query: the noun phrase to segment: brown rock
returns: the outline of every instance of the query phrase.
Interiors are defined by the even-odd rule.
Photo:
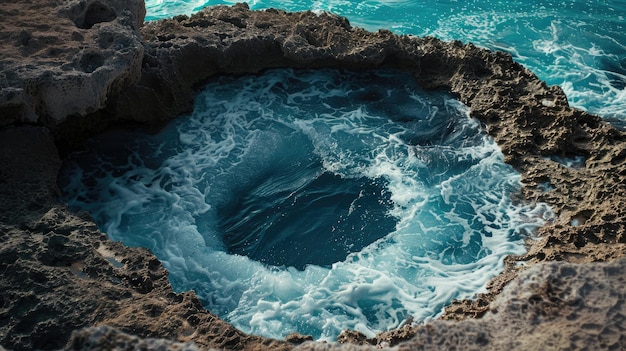
[[[0,226],[0,284],[3,288],[0,298],[0,344],[11,350],[60,349],[66,344],[73,330],[91,326],[110,326],[141,337],[164,338],[181,341],[193,341],[201,347],[238,348],[261,348],[286,349],[287,343],[244,334],[204,309],[194,292],[176,294],[172,290],[165,270],[157,259],[145,249],[124,247],[121,243],[111,241],[99,231],[87,214],[76,215],[57,200],[53,189],[60,164],[50,136],[44,128],[25,126],[5,129],[0,132],[0,159],[2,219]],[[98,329],[92,341],[101,338],[102,330]],[[80,344],[75,337],[70,347]],[[108,328],[103,335],[111,334]]]
[[[337,342],[344,344],[346,343],[358,345],[370,345],[370,341],[367,338],[367,336],[360,332],[352,330],[344,330],[337,338]]]
[[[313,341],[313,337],[310,335],[303,335],[299,333],[293,332],[295,333],[291,333],[285,337],[285,341],[286,341],[292,344],[301,344],[308,341]]]
[[[0,223],[17,225],[38,220],[55,202],[54,198],[60,194],[56,184],[56,179],[61,163],[53,139],[45,128],[24,126],[0,129],[0,172],[0,219]]]
[[[137,29],[143,22],[145,7],[143,0],[77,0],[67,1],[45,0],[34,2],[26,0],[1,1],[0,54],[0,127],[16,123],[35,123],[52,128],[69,116],[84,116],[105,107],[109,97],[139,79],[143,49]]]
[[[169,340],[156,338],[140,338],[134,335],[124,333],[117,329],[105,326],[87,328],[74,332],[71,339],[67,345],[66,350],[82,351],[106,351],[111,350],[124,351],[147,350],[159,350],[196,351],[201,350],[193,343],[180,343]]]
[[[626,347],[624,333],[626,310],[624,306],[623,293],[626,289],[626,258],[593,265],[562,262],[537,263],[523,272],[498,295],[482,318],[451,321],[437,320],[424,325],[411,327],[407,325],[399,330],[381,334],[368,342],[377,343],[377,347],[359,348],[358,349],[382,349],[392,346],[397,350],[581,350],[621,350]],[[344,345],[326,345],[309,343],[296,350],[342,350]],[[410,334],[410,339],[398,338],[398,334]],[[366,343],[359,339],[360,344]]]

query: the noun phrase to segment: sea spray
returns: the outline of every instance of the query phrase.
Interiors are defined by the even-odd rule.
[[[396,327],[409,317],[424,321],[437,316],[452,299],[469,297],[483,290],[487,281],[501,271],[505,255],[524,253],[523,239],[552,215],[547,205],[514,203],[510,197],[520,189],[519,175],[505,163],[498,147],[485,134],[479,123],[469,117],[469,109],[446,93],[422,91],[410,76],[395,71],[353,72],[333,70],[302,71],[272,70],[260,76],[222,77],[210,82],[197,98],[194,112],[175,121],[155,135],[139,132],[111,132],[94,139],[90,152],[72,155],[65,163],[61,179],[65,200],[75,208],[88,210],[107,235],[128,245],[149,248],[168,269],[173,287],[178,291],[194,290],[208,308],[244,331],[280,339],[292,331],[313,335],[317,340],[334,340],[343,329],[354,329],[369,335]]]

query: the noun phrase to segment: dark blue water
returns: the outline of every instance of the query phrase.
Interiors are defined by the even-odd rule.
[[[390,213],[394,207],[384,179],[371,179],[367,177],[348,178],[328,172],[320,172],[323,167],[319,161],[304,166],[304,170],[296,168],[274,168],[249,186],[238,190],[228,203],[217,209],[218,227],[223,236],[223,241],[229,253],[243,255],[257,261],[276,266],[291,266],[303,271],[307,265],[312,264],[330,268],[333,263],[345,260],[349,253],[358,252],[370,244],[394,231],[397,221]]]
[[[452,299],[472,296],[502,269],[504,256],[524,251],[522,239],[552,214],[545,205],[515,205],[509,197],[520,189],[519,175],[503,161],[499,148],[485,135],[477,121],[470,119],[468,108],[445,93],[422,91],[411,77],[395,71],[356,73],[331,70],[307,71],[277,70],[258,76],[220,78],[210,83],[197,99],[194,114],[180,118],[155,135],[139,131],[107,133],[95,139],[89,152],[73,155],[65,163],[61,181],[67,203],[78,209],[88,210],[107,235],[128,245],[147,247],[155,253],[168,270],[175,290],[195,290],[207,307],[245,331],[280,338],[293,331],[332,341],[343,329],[356,329],[369,335],[397,326],[406,318],[427,319],[435,317]]]
[[[545,205],[525,206],[513,204],[509,197],[519,189],[519,176],[503,162],[499,151],[469,116],[466,107],[444,94],[420,91],[409,78],[391,71],[357,75],[335,71],[271,71],[262,77],[225,78],[210,84],[197,100],[195,111],[154,136],[140,131],[106,134],[93,141],[93,150],[66,161],[63,182],[66,200],[77,208],[89,210],[100,225],[113,239],[152,249],[170,272],[170,280],[177,291],[194,289],[209,308],[247,332],[280,338],[294,330],[332,341],[342,329],[356,329],[368,335],[396,326],[409,316],[424,320],[436,316],[451,299],[473,296],[500,269],[505,255],[524,252],[521,239],[551,215]],[[370,29],[387,28],[400,34],[431,35],[447,40],[454,39],[508,52],[550,84],[560,84],[574,106],[599,114],[619,126],[626,122],[626,35],[624,29],[625,1],[366,1],[336,0],[332,1],[250,1],[251,9],[275,7],[291,10],[331,11],[348,17],[352,24]],[[232,4],[226,1],[147,1],[148,20],[196,11],[205,5]]]

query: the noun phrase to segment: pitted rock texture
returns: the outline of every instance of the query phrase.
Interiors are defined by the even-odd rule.
[[[626,326],[624,302],[623,297],[626,290],[626,261],[622,259],[610,263],[588,264],[573,264],[552,262],[533,266],[524,272],[503,290],[484,317],[478,320],[468,320],[458,324],[461,330],[467,329],[466,335],[484,335],[484,345],[493,349],[506,350],[623,350],[626,346]],[[427,327],[416,334],[417,338],[423,337],[425,349],[429,343],[434,343],[445,338],[443,331],[448,326],[441,321],[442,328],[439,335],[435,335]],[[456,347],[461,347],[463,341],[460,337]],[[449,338],[448,345],[455,346]],[[466,338],[465,342],[471,342],[471,338]],[[436,322],[433,327],[439,327]]]
[[[69,116],[84,116],[105,107],[109,97],[139,79],[143,49],[137,29],[142,25],[145,14],[144,0],[74,0],[70,1],[52,0],[31,1],[27,0],[0,1],[0,127],[13,124],[32,123],[49,127],[54,126]]]
[[[56,184],[56,176],[61,165],[54,141],[44,127],[11,127],[0,129],[0,166],[0,194],[0,224],[20,224],[25,222],[36,221],[56,203],[55,198],[60,194]]]
[[[355,349],[390,346],[410,338],[398,348],[521,350],[541,346],[545,349],[614,349],[623,345],[623,260],[626,249],[626,136],[597,117],[569,107],[561,88],[548,86],[506,54],[480,49],[470,44],[396,35],[384,30],[374,33],[352,27],[346,19],[326,13],[289,13],[278,10],[251,11],[244,5],[210,7],[190,17],[184,16],[139,26],[143,19],[143,5],[137,1],[107,0],[28,2],[0,3],[0,129],[0,287],[0,344],[9,349],[58,349],[67,343],[72,330],[96,326],[76,333],[66,348],[108,348],[106,336],[135,345],[147,345],[133,336],[193,342],[200,348],[257,349],[291,349],[291,343],[246,335],[204,310],[194,293],[174,294],[164,269],[150,252],[109,241],[86,214],[75,214],[58,201],[55,181],[60,162],[56,147],[69,147],[107,126],[128,122],[159,124],[191,109],[195,90],[216,74],[261,73],[268,68],[289,67],[308,69],[330,67],[357,70],[391,67],[410,73],[424,88],[449,90],[471,108],[471,112],[501,147],[507,161],[521,173],[524,187],[518,201],[544,201],[553,206],[557,218],[539,230],[525,256],[509,258],[505,272],[491,282],[489,293],[467,301],[457,301],[448,308],[442,320],[421,327],[409,324],[369,341],[355,332],[345,332],[339,340],[367,345],[302,343],[304,349]],[[576,159],[572,167],[558,161]],[[598,307],[602,301],[613,301],[610,306]],[[308,339],[304,336],[293,339],[297,344]],[[585,322],[591,337],[583,336]],[[594,288],[603,279],[603,289]]]
[[[216,74],[258,73],[268,68],[281,67],[311,68],[334,67],[358,70],[386,67],[397,68],[413,75],[424,88],[449,90],[471,108],[471,115],[483,123],[488,133],[500,146],[507,162],[514,166],[522,175],[524,201],[542,201],[554,207],[556,219],[541,229],[524,257],[511,259],[532,262],[551,260],[569,260],[575,262],[603,261],[623,256],[626,248],[626,135],[595,116],[569,107],[566,96],[559,87],[547,85],[505,53],[494,52],[457,42],[443,42],[437,39],[395,35],[385,29],[375,33],[352,27],[345,18],[326,13],[289,13],[277,10],[251,11],[245,5],[210,7],[190,17],[180,16],[173,19],[146,24],[141,30],[146,47],[142,79],[119,99],[116,111],[119,118],[141,121],[147,116],[156,119],[168,119],[191,108],[195,87]],[[448,309],[448,318],[461,318],[465,315],[478,316],[487,310],[490,293],[477,300],[456,303]],[[496,294],[517,272],[510,263],[505,273],[490,284]],[[557,160],[578,158],[584,161],[575,167],[568,167]],[[147,111],[138,109],[132,101],[151,101]]]
[[[536,264],[524,271],[501,292],[491,304],[488,312],[480,319],[468,319],[456,322],[441,320],[418,326],[408,325],[388,333],[382,333],[370,341],[354,332],[348,336],[362,345],[325,344],[308,342],[294,348],[300,351],[345,350],[372,350],[393,347],[397,350],[518,350],[522,351],[563,350],[624,350],[626,346],[626,307],[623,302],[626,289],[626,258],[592,265],[560,262],[552,262]],[[90,329],[74,335],[74,341],[81,335],[81,347],[87,339],[100,349],[111,342],[94,343],[95,336],[103,335],[103,331]],[[114,335],[112,331],[106,330],[110,335]],[[76,350],[86,350],[77,346]],[[128,351],[133,348],[121,348]],[[137,344],[141,341],[134,339]]]
[[[73,330],[95,325],[106,325],[142,337],[158,337],[181,341],[194,341],[202,347],[265,349],[285,349],[287,343],[244,334],[204,309],[195,294],[191,292],[179,294],[173,293],[165,270],[157,259],[145,249],[123,247],[122,243],[110,241],[85,213],[75,214],[55,198],[56,188],[55,184],[60,165],[56,149],[49,133],[41,127],[22,126],[4,129],[0,133],[0,176],[0,192],[2,208],[0,227],[0,284],[0,344],[10,350],[57,350],[65,346]]]
[[[119,351],[128,350],[141,350],[164,351],[168,350],[187,351],[199,351],[200,349],[193,343],[180,343],[169,340],[156,338],[142,338],[122,332],[117,329],[105,326],[93,327],[83,329],[72,334],[72,338],[65,349],[79,351],[102,351],[115,350]]]
[[[440,320],[416,327],[406,326],[395,331],[380,334],[374,340],[362,341],[364,348],[374,349],[374,345],[380,347],[397,346],[396,350],[571,350],[624,350],[626,346],[626,307],[623,302],[626,289],[626,259],[619,259],[608,263],[586,264],[577,264],[562,262],[552,262],[536,264],[524,271],[502,291],[491,304],[488,312],[480,319],[468,319],[456,322]],[[335,345],[305,344],[299,350],[341,350]]]

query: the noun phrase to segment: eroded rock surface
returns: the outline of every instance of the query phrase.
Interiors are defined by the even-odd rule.
[[[73,329],[96,326],[76,333],[67,349],[111,348],[111,337],[122,350],[146,343],[134,336],[192,342],[199,348],[262,349],[290,349],[294,344],[246,335],[204,310],[194,293],[174,294],[164,269],[151,253],[109,241],[86,214],[75,214],[58,201],[55,182],[60,163],[56,146],[71,146],[108,125],[124,122],[161,123],[191,109],[195,89],[214,75],[256,73],[275,67],[315,68],[334,67],[357,70],[390,67],[410,72],[424,88],[443,89],[458,95],[501,147],[506,161],[520,171],[524,187],[519,201],[544,201],[553,206],[557,219],[540,229],[525,256],[509,258],[505,272],[491,282],[490,292],[470,301],[457,301],[449,307],[443,319],[423,326],[408,325],[370,340],[350,331],[340,339],[365,346],[305,343],[297,347],[313,349],[354,349],[390,346],[410,338],[398,348],[531,349],[539,345],[544,349],[620,349],[623,345],[624,260],[619,260],[626,252],[626,135],[592,115],[570,108],[561,89],[545,84],[505,53],[496,53],[457,42],[447,43],[435,39],[396,35],[384,30],[374,33],[351,27],[346,19],[329,14],[289,13],[277,10],[251,11],[244,5],[212,7],[193,15],[141,25],[144,4],[137,0],[84,0],[33,2],[22,0],[0,5],[0,149],[0,285],[0,344],[9,349],[56,349],[66,344]]]
[[[562,262],[552,262],[537,264],[525,270],[498,295],[482,318],[457,321],[438,320],[418,327],[406,326],[395,331],[381,334],[368,342],[362,339],[362,344],[384,347],[397,345],[397,350],[590,350],[623,350],[626,346],[626,308],[623,303],[623,297],[626,290],[626,258],[606,263],[588,264],[577,264]],[[304,344],[301,350],[341,350],[335,345]]]
[[[114,95],[127,85],[136,82],[139,78],[144,49],[137,31],[144,21],[145,7],[143,0],[76,0],[72,1],[50,0],[37,1],[17,0],[0,2],[0,127],[13,124],[32,123],[49,127],[54,126],[69,116],[84,116],[104,108],[110,95]]]
[[[67,349],[78,351],[94,351],[123,350],[156,350],[199,351],[200,349],[193,343],[181,343],[170,340],[159,338],[140,338],[134,335],[124,333],[117,329],[105,326],[98,327],[90,327],[74,333],[68,345]]]
[[[116,327],[122,331],[143,337],[158,337],[181,341],[195,341],[199,346],[227,348],[253,347],[278,349],[285,348],[286,343],[246,335],[205,310],[194,293],[175,294],[170,286],[165,269],[153,255],[144,249],[124,247],[121,243],[111,241],[100,231],[86,213],[74,214],[56,199],[56,178],[61,164],[49,132],[40,127],[23,126],[0,130],[0,191],[2,210],[0,230],[0,285],[4,288],[0,297],[0,344],[11,350],[60,349],[66,344],[73,330],[94,325]],[[94,336],[91,340],[106,339]]]
[[[557,219],[539,231],[539,240],[531,243],[530,252],[520,259],[525,261],[568,260],[575,262],[603,261],[622,256],[626,250],[626,181],[626,140],[625,135],[595,116],[569,107],[566,96],[558,86],[549,87],[524,67],[514,62],[509,54],[490,51],[457,42],[447,43],[435,39],[396,35],[384,30],[374,33],[351,27],[346,19],[325,13],[289,13],[277,10],[249,11],[245,5],[207,9],[190,17],[179,16],[171,20],[149,23],[141,29],[147,48],[142,80],[128,91],[118,105],[118,116],[132,120],[143,120],[143,115],[166,120],[191,108],[194,87],[215,74],[257,73],[272,67],[340,67],[360,70],[381,67],[395,67],[413,75],[424,88],[449,90],[472,109],[472,116],[480,120],[502,149],[506,160],[521,173],[525,201],[543,201],[553,206]],[[449,318],[460,318],[464,315],[478,316],[488,309],[489,294],[482,299],[458,303],[449,308]],[[516,273],[516,269],[510,265],[504,274],[492,282],[492,291],[497,293]],[[131,102],[144,99],[151,101],[148,113],[133,108]],[[575,166],[565,166],[567,160],[582,160]]]

